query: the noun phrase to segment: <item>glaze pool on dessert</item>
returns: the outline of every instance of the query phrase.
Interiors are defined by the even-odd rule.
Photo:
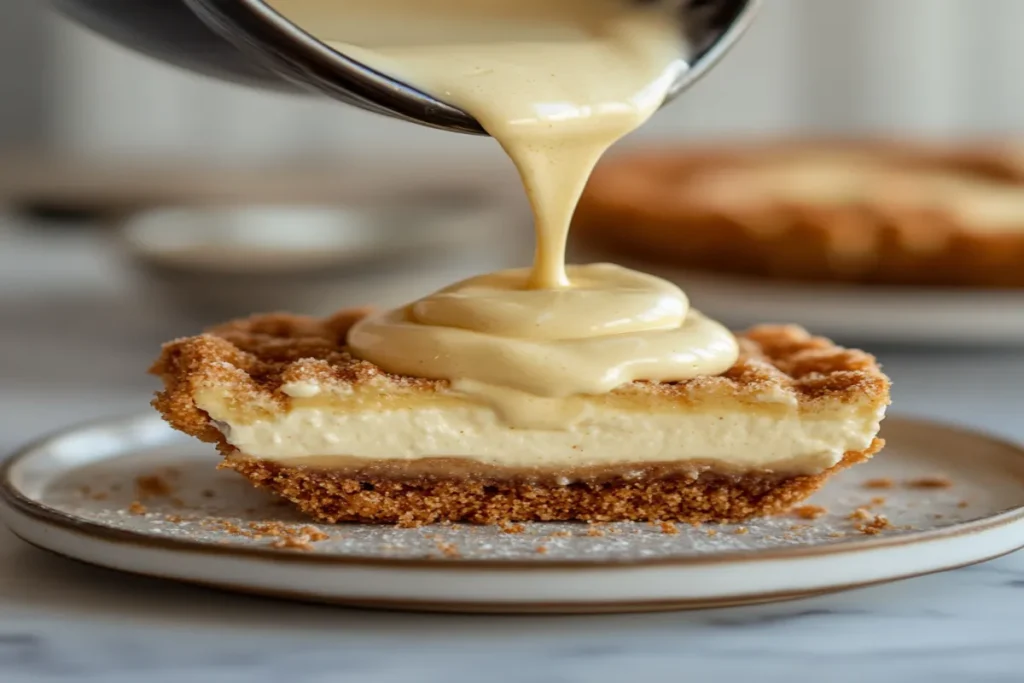
[[[671,3],[636,3],[623,0],[524,0],[509,2],[386,0],[275,0],[270,4],[289,20],[345,54],[468,111],[498,141],[519,170],[535,216],[536,253],[532,269],[489,274],[460,283],[396,311],[371,314],[354,326],[347,340],[352,353],[394,374],[449,380],[453,389],[488,405],[512,428],[568,429],[582,417],[583,402],[575,397],[602,394],[635,380],[676,381],[724,372],[737,358],[736,342],[724,328],[692,311],[682,290],[658,278],[603,263],[566,269],[565,250],[572,213],[594,166],[607,147],[646,121],[659,106],[682,68],[681,30]]]
[[[571,285],[556,289],[529,289],[530,270],[506,271],[467,280],[396,311],[368,315],[354,325],[347,340],[354,354],[395,374],[450,380],[452,392],[491,408],[505,425],[519,429],[570,429],[589,417],[587,408],[593,398],[636,380],[666,382],[722,373],[734,364],[738,352],[735,338],[724,327],[691,310],[683,292],[666,281],[609,264],[570,267]],[[475,416],[487,415],[493,411],[476,411]]]
[[[500,144],[519,170],[535,216],[536,250],[533,267],[487,274],[461,282],[391,312],[343,312],[326,320],[263,315],[168,345],[153,370],[166,384],[155,404],[173,426],[219,445],[227,466],[282,495],[318,519],[408,523],[553,519],[733,520],[780,511],[812,492],[830,473],[871,456],[882,444],[876,437],[888,398],[888,381],[871,357],[786,326],[758,328],[738,337],[692,308],[683,290],[659,278],[609,264],[566,266],[565,250],[572,214],[594,165],[608,147],[652,116],[684,63],[673,3],[638,3],[625,0],[434,0],[272,0],[271,6],[314,36],[367,64],[470,112]]]

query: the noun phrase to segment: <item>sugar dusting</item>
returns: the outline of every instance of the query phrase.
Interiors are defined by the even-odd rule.
[[[1010,490],[1001,473],[950,473],[950,486],[942,488],[893,487],[882,501],[866,482],[887,478],[900,483],[935,476],[934,465],[927,460],[889,451],[867,464],[840,475],[810,501],[817,513],[812,520],[798,512],[736,525],[645,523],[538,523],[497,526],[439,525],[413,529],[353,524],[317,525],[233,473],[215,470],[215,456],[194,448],[166,448],[101,462],[70,473],[52,483],[42,494],[43,503],[79,518],[113,528],[166,539],[178,539],[218,546],[254,547],[286,553],[299,551],[332,556],[399,559],[558,561],[568,560],[597,562],[682,557],[743,551],[763,551],[790,547],[855,543],[878,537],[913,534],[985,516],[1019,502],[1019,489]],[[165,476],[158,486],[153,478],[173,470],[174,478]],[[144,505],[139,504],[140,487],[146,491]]]

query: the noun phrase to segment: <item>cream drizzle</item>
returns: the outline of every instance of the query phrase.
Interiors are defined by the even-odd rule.
[[[353,353],[393,373],[451,381],[453,388],[490,405],[514,428],[565,429],[581,417],[579,395],[606,393],[633,380],[674,381],[721,373],[734,363],[739,351],[731,333],[691,309],[682,290],[658,278],[606,264],[565,268],[570,219],[592,169],[607,148],[646,121],[656,111],[684,64],[680,29],[671,3],[639,3],[623,0],[274,0],[270,4],[299,26],[353,58],[469,112],[498,141],[518,168],[534,212],[536,251],[532,269],[505,271],[466,280],[398,310],[371,315],[353,327],[348,340]]]

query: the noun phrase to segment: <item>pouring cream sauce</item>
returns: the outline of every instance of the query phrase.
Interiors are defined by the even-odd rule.
[[[737,360],[737,342],[725,328],[690,309],[684,292],[664,280],[609,264],[566,267],[566,246],[571,218],[592,169],[609,146],[644,123],[657,110],[684,64],[682,34],[672,2],[632,2],[628,0],[270,0],[270,5],[297,26],[351,58],[470,113],[503,148],[518,168],[534,213],[536,254],[532,269],[503,271],[465,280],[398,310],[370,315],[350,330],[351,352],[391,373],[449,380],[453,389],[490,405],[514,428],[564,429],[583,417],[577,395],[605,393],[634,380],[675,381],[724,372]]]

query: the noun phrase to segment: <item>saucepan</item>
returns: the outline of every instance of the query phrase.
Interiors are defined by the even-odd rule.
[[[463,111],[347,57],[294,26],[263,0],[53,0],[58,9],[77,21],[112,40],[156,58],[203,74],[274,90],[319,92],[366,110],[436,128],[472,134],[486,134],[475,119]],[[690,86],[726,53],[751,22],[761,0],[622,0],[640,2],[671,2],[678,6],[686,66],[666,96],[667,103]]]

